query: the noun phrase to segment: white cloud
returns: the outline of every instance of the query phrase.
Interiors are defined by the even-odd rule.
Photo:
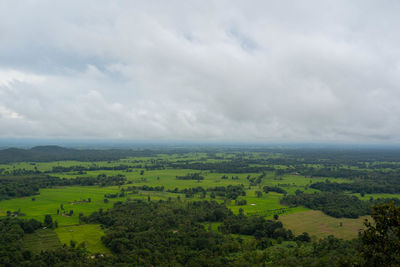
[[[43,82],[44,82],[44,77],[37,75],[26,73],[20,71],[12,70],[0,70],[0,87],[6,87],[12,89],[14,83],[20,83],[39,84]]]
[[[291,141],[399,142],[400,60],[399,38],[397,32],[400,21],[397,15],[400,7],[396,1],[388,1],[384,4],[371,1],[307,1],[303,3],[267,1],[244,2],[240,1],[149,1],[145,3],[138,1],[76,1],[60,2],[44,1],[0,2],[0,133],[0,137],[37,137],[108,138],[168,140]]]
[[[21,115],[16,112],[13,111],[8,109],[8,108],[1,106],[0,107],[0,118],[13,119],[21,119],[22,117]]]

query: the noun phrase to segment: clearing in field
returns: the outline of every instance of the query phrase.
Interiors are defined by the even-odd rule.
[[[56,233],[62,244],[70,245],[71,240],[75,241],[77,246],[83,242],[85,243],[85,247],[92,253],[101,253],[106,254],[110,253],[107,247],[105,247],[101,241],[101,237],[105,234],[98,224],[88,224],[84,225],[80,225],[62,227],[55,229]]]
[[[318,238],[323,238],[328,236],[333,235],[338,238],[349,240],[358,237],[358,231],[364,227],[363,222],[364,224],[365,219],[371,220],[370,216],[363,216],[357,219],[341,218],[335,218],[327,215],[320,211],[311,210],[285,215],[280,217],[279,219],[283,224],[285,228],[290,229],[297,235],[307,231],[311,236],[315,236]]]
[[[253,215],[262,216],[268,219],[272,219],[275,214],[280,216],[284,214],[288,214],[308,210],[307,208],[301,206],[297,207],[288,207],[280,204],[279,200],[282,196],[282,194],[272,192],[265,194],[260,198],[253,195],[254,193],[253,194],[249,193],[243,197],[239,197],[239,199],[245,199],[247,202],[247,204],[242,206],[235,205],[233,200],[228,206],[235,214],[238,214],[240,209],[243,209],[244,214],[249,215]]]
[[[23,248],[27,250],[31,250],[34,253],[39,253],[42,251],[55,249],[61,247],[61,243],[54,230],[50,229],[40,229],[35,231],[35,233],[25,235],[23,241]]]

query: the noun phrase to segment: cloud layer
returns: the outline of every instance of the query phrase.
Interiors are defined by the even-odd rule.
[[[252,1],[110,1],[103,0],[81,1],[5,1],[0,0],[0,137],[77,138],[103,138],[137,140],[176,140],[276,142],[400,142],[400,38],[398,31],[400,24],[400,3],[396,1]]]

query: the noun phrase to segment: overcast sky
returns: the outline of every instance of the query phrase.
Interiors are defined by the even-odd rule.
[[[161,1],[114,1],[104,0],[80,1],[34,0],[18,1],[0,0],[0,138],[19,137],[23,138],[110,139],[137,140],[289,142],[343,142],[400,143],[400,1],[337,0],[331,1],[222,1]]]

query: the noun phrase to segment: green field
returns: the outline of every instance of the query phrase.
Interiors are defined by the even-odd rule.
[[[234,205],[232,204],[227,206],[235,213],[239,213],[239,209],[243,209],[244,213],[248,215],[254,215],[263,216],[269,219],[273,217],[274,214],[288,214],[303,211],[308,209],[304,207],[294,207],[292,208],[279,204],[279,201],[282,196],[281,194],[271,192],[261,198],[257,198],[256,196],[250,194],[250,192],[248,196],[241,198],[247,200],[247,204],[243,206]]]
[[[62,243],[67,243],[75,238],[77,242],[87,241],[89,251],[97,252],[105,252],[105,248],[95,249],[91,248],[95,243],[94,247],[99,247],[100,238],[95,234],[90,234],[84,237],[72,237],[66,238],[66,232],[61,238],[60,234],[66,226],[71,227],[79,227],[79,213],[87,215],[102,208],[106,209],[111,207],[115,201],[124,201],[127,197],[111,199],[109,203],[104,203],[104,194],[120,192],[121,188],[129,186],[125,185],[121,187],[114,186],[110,187],[88,186],[73,186],[41,189],[39,195],[34,196],[35,202],[29,197],[0,201],[0,215],[5,216],[7,211],[14,211],[19,210],[24,214],[23,218],[33,218],[42,222],[46,214],[52,215],[54,221],[58,222],[59,228],[57,233]],[[279,186],[285,189],[289,194],[299,190],[311,193],[317,191],[306,187],[313,182],[327,180],[320,178],[309,178],[298,175],[285,175],[277,177],[271,172],[266,175],[260,186],[249,187],[246,196],[238,198],[247,200],[247,205],[239,206],[233,201],[226,202],[227,206],[236,214],[242,209],[245,214],[263,216],[270,220],[276,214],[280,215],[296,213],[309,210],[307,208],[301,207],[290,208],[280,204],[279,200],[283,195],[272,192],[265,194],[260,198],[256,197],[255,192],[261,190],[264,185]],[[177,180],[176,177],[197,171],[188,169],[169,169],[145,171],[143,175],[139,175],[141,169],[126,173],[119,171],[95,171],[87,172],[86,176],[96,176],[100,174],[114,175],[123,173],[133,185],[163,186],[167,189],[181,189],[199,186],[208,187],[248,184],[246,177],[260,175],[255,173],[245,174],[200,172],[206,178],[200,182],[188,180]],[[183,194],[174,194],[166,192],[148,192],[142,191],[137,194],[127,196],[131,198],[140,198],[147,199],[148,195],[153,200],[175,198],[179,195],[185,201]],[[73,166],[81,162],[62,161],[55,164],[66,166]],[[39,163],[39,167],[48,170],[56,163]],[[223,175],[239,178],[234,180],[230,179],[222,180]],[[95,164],[117,165],[117,163],[100,162]],[[65,173],[60,176],[71,178],[74,174]],[[201,200],[198,195],[186,201]],[[344,179],[333,179],[338,182],[348,182]],[[68,215],[69,210],[73,210],[73,216]],[[224,200],[217,197],[216,201],[223,202]],[[65,213],[60,209],[62,203]],[[24,167],[33,166],[25,163]],[[91,202],[83,202],[90,198]],[[91,163],[84,163],[88,167]],[[208,194],[206,199],[211,200]],[[61,214],[56,214],[58,209]],[[333,233],[330,229],[327,233]],[[352,232],[351,236],[357,234]],[[325,234],[320,235],[316,233],[317,237]]]
[[[90,224],[83,225],[60,227],[55,230],[55,231],[61,243],[69,245],[72,240],[79,244],[84,243],[84,246],[92,253],[101,253],[106,254],[111,252],[101,243],[101,238],[104,234],[103,230],[100,227],[100,225]]]
[[[319,211],[313,211],[301,206],[295,207],[288,207],[279,203],[284,194],[271,192],[257,196],[256,191],[262,191],[263,186],[274,186],[282,188],[289,194],[294,194],[298,190],[308,193],[320,192],[309,187],[313,183],[326,181],[341,183],[352,183],[350,179],[299,175],[299,172],[291,171],[280,175],[275,171],[263,171],[264,175],[260,183],[254,185],[249,181],[260,176],[261,172],[219,172],[212,170],[202,170],[187,168],[178,168],[164,167],[164,163],[185,164],[217,164],[224,163],[239,159],[253,160],[257,162],[269,159],[278,160],[286,157],[279,153],[230,153],[226,152],[216,153],[211,156],[207,153],[191,152],[181,154],[161,154],[150,157],[131,157],[119,160],[90,162],[70,161],[44,162],[23,162],[8,164],[0,164],[4,176],[23,171],[36,171],[62,178],[73,179],[77,177],[97,177],[102,175],[113,176],[121,175],[126,178],[125,184],[118,186],[58,186],[40,189],[38,195],[0,201],[0,216],[5,216],[11,212],[19,211],[19,217],[28,219],[32,218],[42,222],[45,215],[49,213],[59,226],[54,231],[49,229],[39,230],[34,234],[25,236],[24,246],[31,248],[36,252],[48,248],[54,248],[63,244],[70,244],[71,240],[83,244],[92,253],[110,253],[108,249],[102,244],[100,238],[104,234],[99,225],[87,225],[80,221],[79,214],[88,215],[100,209],[106,210],[112,207],[115,202],[130,199],[142,199],[155,201],[179,198],[183,201],[212,200],[225,203],[236,215],[241,211],[247,215],[259,215],[271,220],[276,214],[287,228],[293,230],[295,234],[307,232],[318,238],[324,237],[332,234],[340,238],[349,239],[357,237],[358,229],[362,228],[364,218],[354,219],[337,219],[326,215]],[[237,201],[246,200],[246,205],[237,205],[234,200],[229,200],[223,197],[212,199],[209,192],[204,196],[198,194],[188,197],[181,193],[166,192],[166,190],[183,189],[201,187],[205,189],[230,185],[244,185],[246,195],[238,197]],[[128,194],[122,197],[110,198],[105,202],[105,194],[116,194],[130,186],[147,186],[152,187],[163,186],[165,191],[140,191],[133,194]],[[276,170],[289,170],[293,167],[289,164],[281,164],[251,163],[247,167],[272,167]],[[352,194],[364,200],[395,197],[400,199],[400,195],[382,194],[366,194],[362,197],[358,194]],[[205,178],[199,181],[191,180],[179,180],[176,176],[184,176],[189,173],[198,173]],[[351,170],[368,169],[361,166],[340,164],[335,166]],[[324,162],[313,164],[303,164],[301,168],[324,168]],[[69,168],[81,167],[84,171],[53,171],[60,167]],[[219,223],[212,223],[211,228],[216,231]],[[118,169],[122,164],[125,169]]]
[[[45,215],[48,214],[52,215],[54,221],[57,221],[59,226],[74,225],[79,223],[79,212],[87,215],[102,208],[107,208],[112,207],[112,203],[119,200],[124,200],[119,198],[114,199],[110,199],[110,203],[104,203],[104,193],[110,193],[119,192],[118,187],[103,187],[103,188],[95,186],[74,186],[70,187],[64,187],[48,189],[40,189],[40,195],[34,196],[35,200],[33,202],[31,197],[20,198],[8,200],[0,201],[0,215],[6,215],[6,211],[15,211],[19,209],[23,213],[27,215],[23,218],[32,218],[42,222]],[[71,216],[61,214],[63,212],[60,208],[61,203],[67,213],[71,210],[73,210],[73,215]],[[88,199],[91,198],[91,202],[79,203],[79,201]],[[57,209],[60,210],[60,215],[57,215]]]
[[[279,220],[283,223],[285,227],[292,230],[296,234],[300,234],[304,232],[308,232],[312,236],[319,238],[327,237],[329,235],[333,235],[339,238],[346,239],[351,239],[356,238],[360,229],[363,229],[365,219],[371,219],[370,216],[364,216],[357,219],[341,218],[334,218],[330,216],[326,215],[320,211],[308,210],[310,211],[306,211],[285,215],[280,217]]]
[[[35,233],[25,235],[23,241],[23,248],[29,250],[30,250],[35,253],[39,253],[42,251],[55,249],[61,247],[61,244],[59,239],[55,231],[51,229],[40,229],[35,231]]]

